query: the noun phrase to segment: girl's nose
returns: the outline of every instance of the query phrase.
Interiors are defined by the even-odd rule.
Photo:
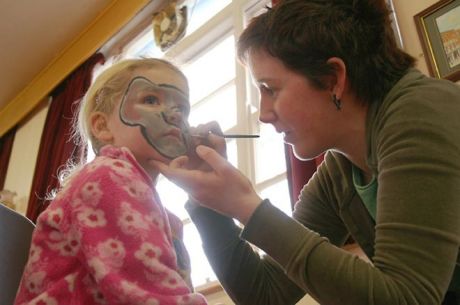
[[[175,107],[173,107],[165,112],[165,121],[169,124],[173,125],[178,126],[183,122],[183,114],[180,110]]]

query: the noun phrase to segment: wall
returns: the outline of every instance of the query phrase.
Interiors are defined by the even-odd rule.
[[[32,116],[27,119],[20,127],[17,132],[5,183],[5,188],[15,191],[19,194],[15,199],[19,205],[20,212],[25,212],[26,204],[28,198],[31,185],[40,138],[46,116],[47,106],[43,102],[43,106]],[[407,52],[418,59],[417,67],[424,73],[428,73],[428,69],[424,57],[422,49],[413,18],[414,15],[438,1],[436,0],[419,0],[415,1],[401,0],[393,0],[395,10],[403,41],[404,47]],[[209,301],[210,305],[229,305],[233,304],[223,292],[219,292],[209,296]],[[298,303],[298,305],[313,305],[317,303],[307,296]]]
[[[32,183],[35,165],[45,120],[48,109],[48,101],[42,101],[35,111],[32,112],[18,127],[13,145],[5,182],[4,188],[16,192],[17,196],[13,199],[16,205],[16,209],[21,213],[25,215],[27,208],[27,204]]]
[[[404,46],[404,49],[418,60],[417,67],[424,73],[428,74],[428,68],[424,56],[422,48],[415,24],[413,16],[437,2],[437,0],[419,0],[415,1],[399,0],[393,0],[393,3],[397,17]]]

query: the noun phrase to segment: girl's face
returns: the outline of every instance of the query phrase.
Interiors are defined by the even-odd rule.
[[[113,136],[113,145],[128,147],[144,168],[150,168],[148,161],[153,159],[167,162],[171,159],[188,153],[190,138],[188,131],[188,116],[190,109],[188,97],[188,87],[187,82],[180,73],[165,65],[161,65],[153,69],[139,69],[135,73],[109,118],[109,128]]]
[[[319,155],[328,149],[334,148],[337,143],[338,134],[336,131],[338,126],[337,119],[338,112],[331,100],[331,91],[327,89],[322,90],[315,87],[303,76],[289,69],[278,59],[270,55],[265,50],[252,50],[249,55],[248,62],[253,78],[260,92],[260,113],[259,118],[261,122],[272,124],[278,133],[284,133],[284,141],[292,146],[296,156],[301,159],[310,159]]]

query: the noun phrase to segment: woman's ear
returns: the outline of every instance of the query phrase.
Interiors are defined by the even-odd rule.
[[[113,139],[113,135],[108,125],[108,118],[107,114],[100,112],[94,112],[93,114],[92,112],[90,119],[91,126],[91,131],[93,135],[96,139],[102,143],[107,144],[111,143]]]
[[[331,81],[330,86],[331,93],[335,95],[338,99],[341,99],[344,93],[344,91],[346,86],[347,76],[346,66],[343,60],[337,57],[332,57],[328,59],[327,64],[333,67],[334,71],[334,76]]]

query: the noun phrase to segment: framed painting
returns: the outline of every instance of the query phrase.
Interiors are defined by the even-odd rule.
[[[432,5],[414,16],[417,29],[422,45],[423,50],[431,75],[440,78],[448,79],[452,81],[458,81],[460,78],[460,0],[441,0]]]

